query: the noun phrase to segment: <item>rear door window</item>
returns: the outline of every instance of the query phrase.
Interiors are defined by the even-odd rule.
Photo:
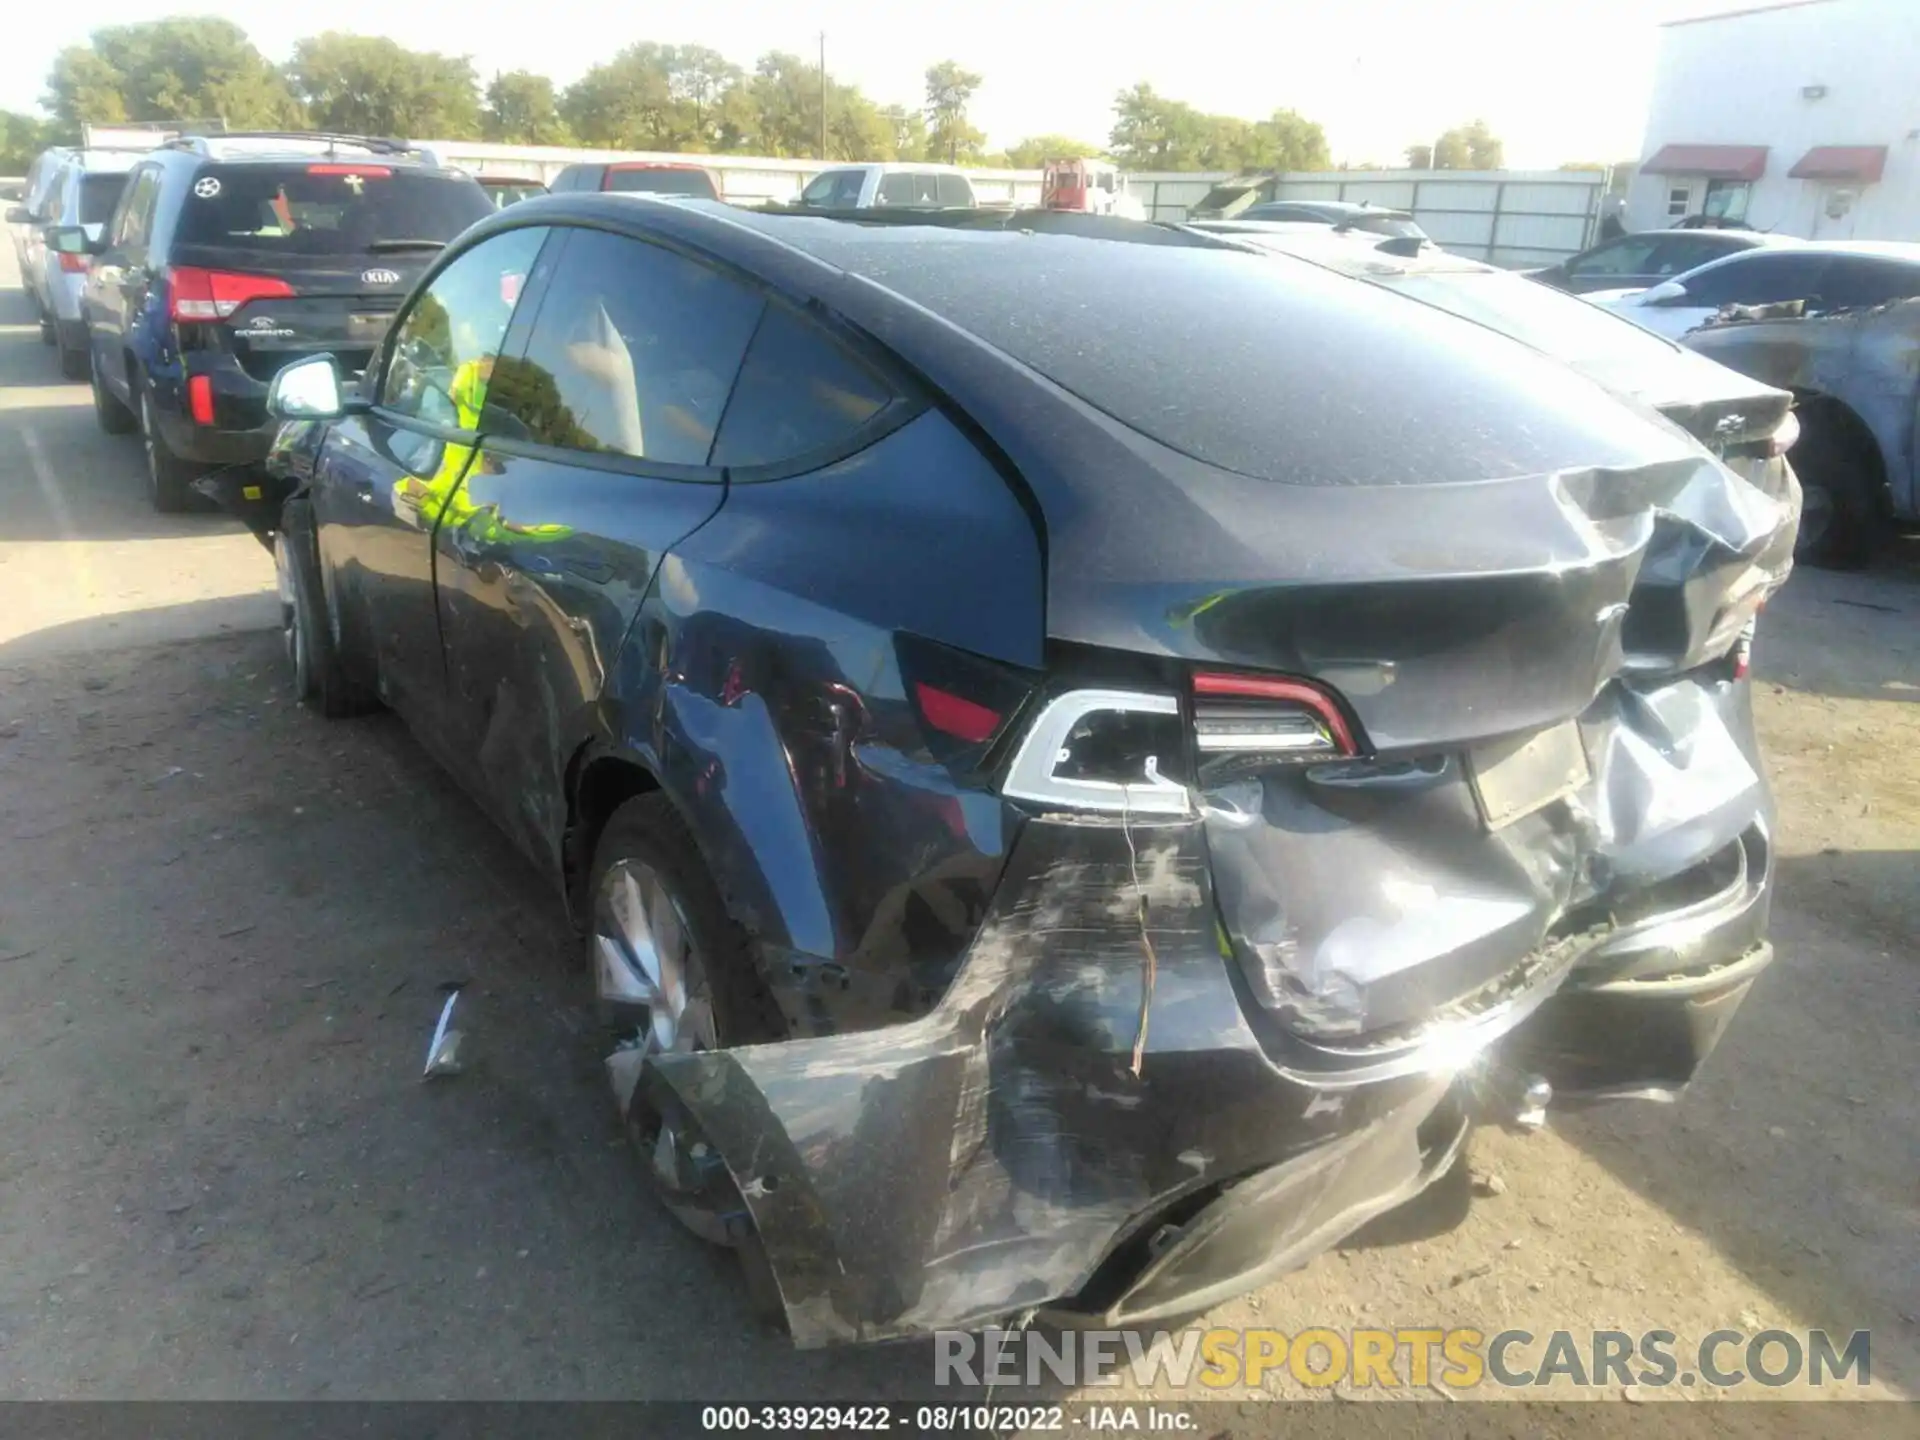
[[[838,341],[783,305],[770,304],[748,351],[710,459],[715,466],[744,467],[777,464],[845,442],[880,414],[896,397],[893,388]]]
[[[137,253],[145,247],[151,232],[151,222],[160,185],[158,170],[150,165],[136,170],[111,221],[109,232],[109,247],[114,250]]]
[[[714,269],[662,247],[599,230],[568,230],[522,357],[502,363],[489,400],[518,423],[509,434],[576,451],[608,453],[671,465],[705,466],[717,426],[764,305],[759,293]]]
[[[187,189],[176,238],[184,246],[239,250],[285,258],[377,255],[382,242],[449,242],[467,227],[494,212],[485,191],[470,177],[435,174],[379,164],[332,161],[284,165],[258,164],[202,167]]]
[[[129,177],[126,173],[96,173],[82,176],[80,190],[79,223],[83,225],[104,224],[112,215],[121,196],[127,188]]]
[[[975,205],[975,198],[969,181],[963,176],[942,172],[936,176],[936,189],[940,205],[949,208],[967,208]]]
[[[379,406],[392,414],[451,429],[475,430],[509,323],[548,230],[530,226],[496,235],[461,253],[441,270],[411,305],[390,336],[387,367],[377,392]]]
[[[1709,268],[1684,281],[1686,295],[1681,304],[1716,308],[1727,304],[1756,305],[1815,298],[1819,294],[1828,257],[1785,250],[1745,254]]]
[[[1831,310],[1872,307],[1920,296],[1920,265],[1872,257],[1842,255],[1832,259],[1821,282],[1820,297],[1824,308]]]

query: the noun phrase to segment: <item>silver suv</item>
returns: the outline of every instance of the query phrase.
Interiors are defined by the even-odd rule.
[[[94,149],[68,152],[47,181],[37,209],[31,242],[22,251],[21,281],[38,312],[42,341],[58,347],[62,372],[69,380],[87,377],[87,336],[81,308],[81,296],[90,265],[88,255],[59,252],[44,242],[44,231],[53,226],[80,226],[91,241],[98,239],[117,204],[141,152]]]

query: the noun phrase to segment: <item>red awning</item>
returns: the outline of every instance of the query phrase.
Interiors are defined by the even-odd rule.
[[[1660,175],[1702,176],[1712,179],[1754,181],[1760,179],[1765,170],[1768,146],[1752,146],[1693,144],[1670,144],[1664,146],[1640,167],[1643,172]]]
[[[1857,183],[1874,183],[1882,178],[1887,155],[1887,146],[1818,146],[1809,150],[1789,172],[1790,178],[1851,181]]]

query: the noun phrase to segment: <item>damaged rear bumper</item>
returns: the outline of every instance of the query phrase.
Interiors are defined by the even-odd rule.
[[[1771,866],[1763,788],[1738,806],[1658,838],[1681,877],[1530,953],[1491,999],[1426,1025],[1308,1045],[1285,1032],[1251,986],[1216,894],[1207,820],[1153,823],[1038,817],[1023,828],[990,912],[950,990],[928,1015],[885,1030],[651,1059],[629,1101],[689,1116],[722,1157],[749,1211],[794,1342],[802,1346],[881,1340],[1008,1319],[1037,1310],[1090,1323],[1135,1323],[1195,1312],[1294,1268],[1445,1173],[1477,1112],[1507,1112],[1519,1079],[1543,1075],[1560,1094],[1667,1093],[1686,1083],[1771,955],[1764,941]],[[1529,902],[1564,910],[1581,898],[1566,885],[1537,887]],[[1150,997],[1139,1073],[1132,1067],[1145,993]],[[1622,852],[1655,838],[1617,825]],[[1585,875],[1574,844],[1554,853]]]

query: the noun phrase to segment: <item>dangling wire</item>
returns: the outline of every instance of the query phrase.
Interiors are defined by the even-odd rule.
[[[1142,1074],[1144,1050],[1148,1034],[1149,1017],[1157,976],[1157,957],[1148,930],[1148,904],[1138,871],[1138,857],[1130,822],[1129,787],[1123,784],[1121,788],[1123,832],[1129,853],[1130,872],[1137,903],[1137,915],[1144,952],[1142,991],[1137,1030],[1131,1057],[1131,1072],[1136,1079]]]

